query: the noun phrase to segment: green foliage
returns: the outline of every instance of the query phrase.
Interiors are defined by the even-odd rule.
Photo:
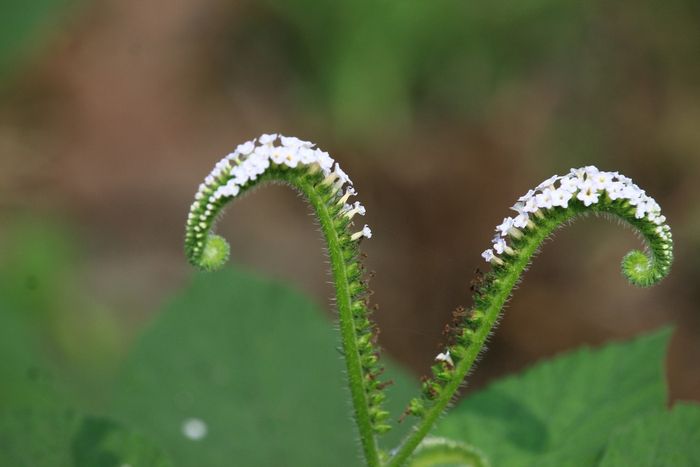
[[[485,2],[424,1],[416,0],[379,2],[367,0],[341,0],[333,2],[316,2],[309,0],[266,0],[262,5],[256,4],[258,15],[248,14],[249,18],[264,19],[236,25],[236,43],[257,42],[272,43],[281,55],[285,56],[294,70],[290,77],[299,76],[299,89],[306,99],[306,107],[313,103],[323,107],[324,114],[333,116],[339,131],[351,134],[355,131],[367,133],[407,122],[416,106],[437,107],[443,112],[477,112],[483,109],[482,104],[507,82],[528,76],[543,60],[555,61],[567,59],[585,27],[589,9],[583,3],[540,0],[520,4]]]
[[[116,423],[106,419],[83,416],[72,404],[65,388],[53,375],[42,355],[39,341],[19,315],[5,307],[0,310],[0,400],[0,465],[23,467],[118,467],[126,464],[166,467],[170,465],[160,450],[140,435],[128,431]]]
[[[677,403],[671,411],[658,411],[644,415],[615,433],[611,438],[599,467],[654,467],[659,466],[690,467],[700,465],[700,408],[697,404]]]
[[[596,350],[586,348],[569,353],[550,361],[536,365],[521,375],[502,379],[464,400],[439,423],[436,431],[438,435],[467,442],[481,448],[495,465],[506,467],[543,466],[592,466],[600,456],[611,433],[621,425],[644,413],[654,413],[663,409],[666,401],[666,393],[662,365],[670,332],[666,330],[629,342],[612,344]]]
[[[0,315],[17,332],[8,332],[0,346],[0,350],[14,342],[24,347],[24,352],[2,352],[16,357],[0,362],[0,366],[27,365],[28,355],[32,355],[32,361],[41,361],[41,366],[55,369],[54,375],[59,379],[70,384],[74,390],[73,400],[97,402],[113,374],[119,357],[121,330],[114,314],[91,297],[90,292],[85,290],[78,249],[69,229],[59,222],[24,217],[4,226],[1,233],[0,257]],[[0,385],[0,394],[12,390],[12,384]]]
[[[227,269],[218,272],[198,275],[188,289],[167,307],[137,345],[127,365],[117,389],[114,410],[128,424],[150,434],[164,446],[178,465],[202,467],[228,465],[275,465],[336,466],[361,464],[345,384],[337,335],[318,309],[302,296],[278,284],[269,282],[240,271]],[[389,376],[398,383],[388,389],[394,413],[398,413],[416,388],[401,372],[391,371]],[[202,440],[187,439],[182,432],[183,421],[197,417],[206,423],[209,432]],[[400,430],[395,430],[386,437],[395,442]]]
[[[157,467],[171,467],[171,463],[165,456],[162,450],[140,435],[126,430],[116,422],[103,418],[84,418],[72,441],[71,446],[75,467],[121,467],[127,465]]]

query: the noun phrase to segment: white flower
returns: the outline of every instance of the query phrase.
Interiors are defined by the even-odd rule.
[[[237,146],[236,151],[238,153],[242,155],[247,155],[253,152],[253,151],[255,147],[254,141],[248,141],[246,142],[241,144]]]
[[[606,190],[611,200],[615,200],[625,198],[626,192],[626,185],[621,182],[617,181],[618,182],[612,182],[607,186]]]
[[[552,189],[546,188],[541,194],[536,195],[536,203],[538,208],[543,209],[548,209],[552,207],[553,200],[552,197]]]
[[[617,180],[625,184],[629,185],[633,183],[632,179],[626,176],[621,174],[617,174],[616,176]]]
[[[217,178],[225,171],[231,168],[228,160],[225,158],[221,160],[215,165],[215,166],[210,175],[216,178]]]
[[[553,187],[555,182],[561,177],[557,175],[554,175],[541,183],[534,189],[537,190],[544,190],[545,188],[549,188]]]
[[[256,147],[253,153],[255,155],[257,155],[261,157],[269,158],[273,151],[273,146],[269,145],[263,145]]]
[[[513,226],[517,228],[522,228],[526,227],[529,223],[529,217],[527,213],[523,212],[514,218],[513,222]]]
[[[573,193],[577,191],[582,180],[581,178],[574,176],[565,176],[560,181],[560,189],[568,192]]]
[[[492,249],[488,249],[481,253],[482,258],[486,261],[489,262],[490,262],[496,258]]]
[[[659,204],[652,198],[651,197],[647,197],[647,203],[648,211],[651,212],[655,213],[660,214],[661,208]]]
[[[537,211],[538,211],[537,201],[536,197],[531,197],[525,201],[523,208],[522,208],[524,212],[529,213],[533,213]]]
[[[372,232],[368,225],[365,224],[362,230],[355,233],[351,235],[351,241],[355,241],[363,237],[368,238],[368,239],[372,237]]]
[[[524,202],[520,201],[517,201],[510,209],[518,213],[519,214],[524,213]]]
[[[496,236],[494,239],[493,244],[493,248],[497,254],[502,254],[509,248],[504,238],[500,237],[501,236]]]
[[[652,221],[657,225],[661,225],[665,223],[666,221],[666,216],[662,215],[657,215]]]
[[[506,217],[500,225],[496,227],[496,230],[500,232],[502,236],[506,236],[510,230],[513,226],[513,223],[514,219],[510,217]]]
[[[256,152],[255,152],[246,160],[246,164],[249,164],[253,166],[257,169],[259,174],[261,174],[270,166],[270,162],[269,158]]]
[[[531,189],[524,195],[519,198],[518,201],[524,202],[534,197],[536,191]]]
[[[628,201],[630,205],[635,206],[644,201],[644,197],[645,197],[644,193],[638,186],[633,184],[625,188],[625,197]]]
[[[595,188],[590,180],[585,180],[581,185],[579,193],[577,194],[577,198],[584,203],[584,205],[588,207],[592,204],[597,203],[599,199],[599,195]]]
[[[333,165],[335,161],[330,157],[328,153],[320,150],[321,149],[316,149],[315,152],[316,161],[321,168],[324,175],[327,176],[331,173]]]
[[[592,183],[600,189],[605,188],[612,182],[612,177],[609,172],[600,171],[595,174],[591,176]]]
[[[350,179],[346,173],[341,169],[338,163],[337,164],[336,162],[334,171],[338,177],[338,178],[341,183],[341,185],[347,183],[351,185],[353,185],[352,181]]]
[[[243,164],[233,168],[230,175],[233,182],[241,186],[248,182],[250,178],[248,173],[246,169]]]
[[[276,134],[262,134],[259,138],[259,142],[264,145],[272,145],[276,140],[278,135]]]
[[[356,201],[353,205],[345,205],[344,210],[346,215],[350,220],[354,215],[359,214],[363,216],[366,214],[366,210],[364,206],[360,202]]]
[[[284,163],[286,154],[288,150],[289,149],[287,149],[283,147],[274,147],[270,155],[270,160],[274,163],[280,165]]]
[[[644,217],[647,212],[647,203],[645,202],[641,202],[637,204],[635,212],[635,218],[640,219]]]
[[[316,155],[314,150],[306,147],[299,148],[299,160],[302,164],[307,165],[313,164],[316,160]]]
[[[569,200],[573,197],[573,194],[567,190],[560,188],[553,191],[551,195],[552,202],[552,206],[556,206],[564,208],[567,208]]]
[[[289,149],[284,156],[284,164],[291,168],[293,168],[297,166],[300,160],[299,154],[297,149]]]
[[[280,135],[280,138],[282,146],[289,148],[296,148],[301,146],[302,142],[299,138],[295,137],[290,137],[282,135]]]
[[[569,176],[570,176],[575,179],[584,179],[584,178],[586,174],[586,167],[581,167],[583,168],[574,168],[570,169],[570,171]]]
[[[450,366],[454,366],[454,363],[451,357],[449,350],[445,350],[447,351],[444,353],[439,353],[435,358],[436,361],[445,362],[449,364]]]
[[[347,188],[343,196],[338,200],[337,204],[342,205],[346,203],[350,196],[355,196],[357,193],[355,189],[351,186]]]
[[[591,165],[583,167],[583,171],[585,172],[588,177],[593,177],[597,174],[599,173],[599,169],[596,166]]]
[[[225,185],[219,189],[222,196],[227,196],[234,197],[238,195],[240,191],[240,187],[236,184],[234,180],[229,180],[226,185]]]
[[[239,154],[238,152],[231,152],[233,153],[229,153],[225,158],[225,159],[234,163],[234,164],[238,164],[240,163]]]
[[[244,171],[247,176],[249,180],[253,181],[257,179],[258,175],[264,174],[265,169],[257,165],[254,160],[248,159],[238,167]]]
[[[309,148],[313,146],[313,144],[307,141],[301,140],[295,137],[288,137],[280,135],[281,142],[284,147],[293,148],[307,147]]]

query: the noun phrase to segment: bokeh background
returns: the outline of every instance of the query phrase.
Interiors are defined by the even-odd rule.
[[[639,242],[629,231],[592,217],[559,232],[540,254],[517,291],[466,391],[570,348],[630,337],[669,323],[676,327],[667,361],[671,398],[700,400],[700,5],[694,0],[473,2],[431,1],[190,0],[2,1],[0,6],[0,289],[6,300],[24,303],[48,352],[97,406],[138,333],[193,275],[182,254],[184,220],[196,186],[214,163],[238,144],[265,132],[279,132],[314,141],[341,162],[356,184],[375,235],[365,246],[368,268],[379,272],[372,281],[383,348],[417,377],[427,372],[451,309],[469,301],[469,283],[496,226],[517,197],[552,174],[589,163],[630,176],[660,202],[673,229],[677,256],[672,275],[657,287],[639,291],[619,275],[619,260]],[[302,289],[333,316],[320,238],[303,202],[283,187],[271,187],[243,200],[225,216],[218,229],[231,241],[233,261]]]

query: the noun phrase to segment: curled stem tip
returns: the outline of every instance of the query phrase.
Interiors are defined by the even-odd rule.
[[[200,268],[205,271],[214,271],[219,269],[225,265],[229,258],[230,252],[230,247],[227,241],[221,236],[214,234],[208,234],[204,243],[204,247],[202,253],[199,257],[197,265]]]

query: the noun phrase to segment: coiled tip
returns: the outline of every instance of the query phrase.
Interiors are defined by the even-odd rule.
[[[220,269],[228,261],[230,254],[230,247],[227,241],[221,236],[213,234],[208,234],[202,253],[196,263],[197,267],[204,271],[211,272]]]
[[[632,284],[639,287],[648,287],[657,283],[667,275],[668,269],[657,261],[641,251],[637,250],[633,250],[624,256],[621,266],[622,273],[628,280]]]

